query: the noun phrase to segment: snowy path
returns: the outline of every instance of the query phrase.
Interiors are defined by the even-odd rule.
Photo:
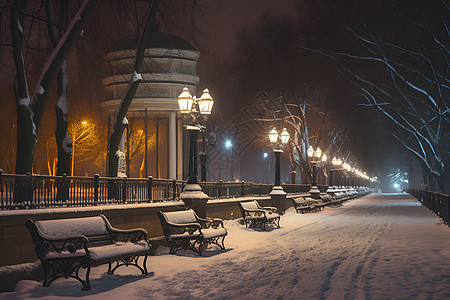
[[[404,194],[376,194],[348,202],[338,208],[328,208],[322,213],[298,215],[292,208],[280,219],[281,228],[265,232],[246,228],[234,221],[225,221],[229,234],[225,241],[228,250],[224,252],[210,249],[203,258],[185,251],[169,256],[167,248],[158,249],[156,255],[149,258],[149,270],[153,273],[145,278],[132,269],[119,269],[119,275],[107,276],[105,266],[94,268],[91,277],[92,290],[83,293],[76,281],[68,280],[57,281],[49,288],[43,288],[39,283],[31,281],[20,281],[16,292],[0,294],[0,299],[33,299],[37,298],[54,299],[60,298],[71,299],[286,299],[450,299],[450,228],[413,198]]]

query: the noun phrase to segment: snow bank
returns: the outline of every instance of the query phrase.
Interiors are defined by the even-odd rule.
[[[450,299],[450,228],[425,207],[421,206],[409,195],[389,195],[377,194],[350,201],[337,208],[326,208],[323,212],[311,214],[296,214],[292,207],[280,219],[281,229],[268,228],[266,232],[256,229],[247,229],[236,220],[224,221],[228,234],[225,240],[226,250],[222,251],[215,246],[205,249],[203,258],[190,251],[180,251],[175,255],[168,255],[168,248],[161,247],[148,260],[149,276],[141,276],[139,270],[132,268],[118,269],[116,275],[106,276],[107,266],[94,267],[91,273],[92,291],[82,291],[76,280],[58,280],[48,288],[44,288],[37,281],[22,281],[17,285],[16,292],[0,294],[0,299],[18,298],[23,299],[205,299]]]

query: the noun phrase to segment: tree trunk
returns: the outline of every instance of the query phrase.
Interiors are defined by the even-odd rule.
[[[57,170],[56,175],[61,176],[64,174],[70,174],[70,168],[71,150],[72,142],[68,130],[68,105],[67,101],[68,97],[67,92],[68,77],[67,72],[67,64],[65,60],[58,73],[57,94],[58,99],[55,106],[56,120],[57,124],[56,125],[55,136],[57,147],[58,156],[57,165]],[[68,0],[61,1],[59,29],[55,26],[56,22],[54,6],[54,2],[49,0],[45,0],[47,20],[47,26],[49,34],[53,47],[56,47],[63,34],[63,29],[67,27]]]
[[[26,1],[15,0],[11,9],[11,20],[10,24],[16,72],[16,82],[15,91],[17,107],[17,120],[18,124],[17,139],[16,174],[22,174],[31,173],[33,157],[36,143],[36,133],[40,125],[49,93],[50,88],[69,52],[79,37],[84,26],[98,4],[98,0],[85,0],[77,13],[68,29],[48,59],[41,73],[32,101],[30,101],[27,85],[25,67],[23,63],[22,52],[22,24],[23,16],[22,12],[26,10]]]
[[[125,128],[125,124],[124,119],[140,82],[140,74],[144,57],[145,49],[147,41],[151,33],[151,26],[156,12],[159,5],[160,0],[154,0],[151,6],[146,22],[145,27],[141,35],[136,55],[134,70],[135,70],[132,76],[132,81],[129,86],[126,94],[122,100],[119,111],[118,111],[110,140],[108,152],[108,177],[116,177],[118,173],[118,157],[117,152],[119,148],[119,144]]]
[[[70,169],[72,140],[69,135],[68,129],[67,90],[67,82],[66,63],[64,63],[60,72],[58,76],[58,100],[55,106],[56,120],[57,123],[55,133],[58,154],[57,169],[57,175],[61,176],[64,174],[69,175],[71,171]],[[60,89],[66,90],[61,92]]]
[[[32,166],[33,154],[36,143],[36,132],[32,113],[29,108],[30,100],[28,92],[27,82],[22,53],[22,37],[23,33],[21,24],[23,23],[23,11],[25,11],[27,5],[27,1],[16,0],[13,4],[11,11],[10,27],[13,47],[13,52],[16,70],[16,78],[14,88],[16,104],[17,118],[17,141],[16,164],[16,174],[25,174],[28,172],[32,173]]]
[[[442,193],[448,195],[450,195],[450,173],[447,166],[445,171],[438,177],[436,177],[436,179],[439,185],[440,191]]]

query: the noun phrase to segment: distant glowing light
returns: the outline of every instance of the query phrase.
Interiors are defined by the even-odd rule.
[[[232,146],[232,142],[229,140],[228,139],[225,143],[225,147],[227,148],[231,148]]]
[[[237,180],[236,178],[235,182],[239,182],[238,178]]]
[[[263,154],[263,158],[267,158],[268,156],[268,155],[265,151]]]
[[[400,184],[396,183],[392,186],[394,186],[394,188],[399,189],[400,188]]]
[[[82,123],[81,121],[82,125],[87,125],[87,121],[82,121]]]

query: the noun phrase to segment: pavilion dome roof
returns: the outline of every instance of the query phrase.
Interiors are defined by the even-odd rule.
[[[177,36],[167,33],[152,31],[146,45],[146,49],[152,48],[175,49],[184,50],[188,50],[197,51],[190,43],[183,39]],[[129,36],[117,42],[111,49],[111,52],[124,50],[137,49],[138,43],[138,36]]]

